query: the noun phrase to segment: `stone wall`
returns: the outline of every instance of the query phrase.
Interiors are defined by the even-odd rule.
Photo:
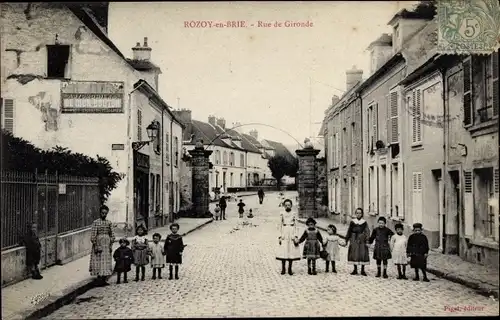
[[[180,199],[181,197],[180,210],[181,212],[185,212],[192,209],[192,169],[191,160],[181,161],[180,192]]]
[[[320,158],[316,160],[316,206],[318,209],[317,213],[318,217],[329,217],[328,202],[328,196],[327,169],[326,158]]]

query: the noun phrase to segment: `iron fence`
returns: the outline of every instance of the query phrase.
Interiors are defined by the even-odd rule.
[[[99,216],[99,207],[100,203],[99,194],[98,178],[90,177],[58,176],[58,174],[19,172],[1,171],[1,198],[2,234],[1,239],[2,250],[17,246],[20,242],[20,238],[26,231],[26,227],[29,222],[37,222],[40,238],[53,236],[63,233],[74,231],[91,225],[92,221]]]

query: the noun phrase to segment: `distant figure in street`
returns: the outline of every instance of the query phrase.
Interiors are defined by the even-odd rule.
[[[386,227],[386,217],[378,217],[378,227],[373,229],[372,233],[369,239],[369,243],[372,244],[375,240],[375,246],[374,250],[373,257],[376,261],[377,267],[377,272],[376,277],[381,277],[381,265],[383,262],[383,278],[388,278],[387,271],[388,260],[392,258],[389,242],[390,238],[395,234],[390,229]]]
[[[392,258],[394,263],[397,267],[398,275],[398,279],[402,279],[407,280],[406,273],[406,267],[408,259],[406,254],[407,246],[407,237],[403,233],[403,226],[400,222],[395,225],[396,234],[391,238],[391,242]]]
[[[120,285],[121,279],[121,275],[123,272],[123,282],[128,284],[127,274],[131,269],[131,265],[134,259],[133,255],[133,251],[129,247],[130,243],[128,239],[125,237],[119,240],[119,247],[115,251],[113,255],[113,259],[115,260],[115,266],[114,270],[117,274],[117,279],[116,283]]]
[[[135,281],[139,281],[139,273],[141,273],[141,281],[145,281],[145,266],[150,262],[148,257],[149,253],[149,249],[148,240],[145,235],[146,231],[142,225],[139,225],[136,229],[136,235],[132,241],[132,248],[134,255],[134,264],[136,268],[136,272]]]
[[[215,220],[219,220],[219,219],[221,216],[221,209],[219,204],[216,204],[216,206],[214,210],[215,215],[214,213]],[[222,218],[221,219],[222,221]]]
[[[324,239],[323,244],[326,251],[328,255],[325,260],[326,262],[325,272],[329,272],[329,265],[331,264],[333,273],[337,273],[336,268],[336,261],[339,261],[339,243],[341,239],[337,234],[337,229],[335,225],[329,224],[327,229],[328,235]]]
[[[222,195],[219,201],[219,205],[221,210],[221,218],[222,220],[226,220],[226,212],[227,204],[226,199],[224,195]]]
[[[107,206],[103,205],[100,209],[100,218],[93,221],[91,229],[91,238],[92,246],[89,271],[92,276],[97,276],[98,284],[100,286],[105,286],[109,285],[106,280],[112,273],[113,269],[112,260],[112,245],[115,239],[111,221],[106,219],[109,209]]]
[[[280,214],[279,234],[278,241],[279,245],[276,259],[282,261],[282,269],[281,273],[282,275],[286,274],[286,263],[288,260],[288,274],[293,276],[292,267],[293,261],[301,260],[300,248],[298,242],[298,236],[297,219],[295,215],[292,211],[292,200],[286,199],[283,203],[286,212]]]
[[[179,279],[178,273],[179,269],[179,265],[182,264],[182,254],[184,249],[184,245],[183,241],[182,236],[178,234],[179,224],[175,223],[170,225],[171,234],[168,235],[165,241],[164,247],[164,251],[166,254],[166,261],[169,266],[169,280],[173,280],[173,271],[175,266],[175,279]]]
[[[362,266],[361,267],[361,275],[367,276],[364,269],[365,265],[369,265],[370,261],[369,256],[369,250],[367,245],[370,235],[370,231],[367,222],[363,218],[363,209],[357,208],[355,212],[356,218],[350,222],[346,236],[346,240],[349,244],[348,251],[348,263],[354,265],[354,269],[351,275],[358,275],[358,265]]]
[[[39,280],[43,278],[40,273],[38,266],[40,262],[41,258],[41,244],[38,237],[37,232],[37,223],[28,223],[26,231],[22,239],[22,244],[26,249],[26,265],[31,274],[33,279]]]
[[[154,280],[156,279],[158,273],[158,279],[162,279],[161,271],[165,266],[165,257],[164,246],[160,242],[161,236],[158,232],[153,235],[153,242],[149,246],[149,250],[151,257],[151,265],[153,273],[152,278]]]
[[[239,218],[243,218],[245,203],[244,204],[241,198],[239,202],[237,205],[239,209],[238,208]]]
[[[259,204],[262,204],[263,202],[264,196],[264,192],[262,188],[259,188],[258,192]]]
[[[249,209],[249,212],[247,216],[249,218],[253,218],[254,217],[252,209]]]
[[[414,223],[413,226],[413,233],[409,236],[407,244],[407,256],[411,258],[410,263],[411,268],[414,268],[415,272],[415,276],[414,281],[419,281],[419,269],[423,272],[423,281],[428,282],[430,281],[427,277],[426,272],[427,259],[429,250],[429,246],[427,237],[422,233],[422,223]]]
[[[305,241],[303,249],[303,258],[307,259],[308,271],[308,275],[316,275],[316,261],[320,256],[321,247],[323,243],[323,239],[320,232],[316,227],[316,221],[311,217],[307,219],[306,224],[307,228],[304,232],[301,237],[297,242],[299,244]]]

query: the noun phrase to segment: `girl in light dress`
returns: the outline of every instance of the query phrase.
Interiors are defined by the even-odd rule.
[[[164,255],[165,257],[164,246],[160,242],[161,236],[158,232],[153,235],[153,243],[150,244],[149,247],[151,258],[151,265],[153,272],[152,279],[155,280],[158,273],[158,279],[162,279],[161,271],[165,266],[165,260]]]
[[[406,268],[408,260],[406,252],[407,246],[407,237],[403,233],[403,226],[400,222],[395,225],[396,234],[391,237],[390,243],[392,254],[392,259],[394,263],[397,267],[398,275],[397,279],[402,279],[407,280],[406,273]]]
[[[330,224],[327,228],[328,235],[324,239],[323,243],[325,250],[328,254],[325,260],[326,264],[325,271],[329,273],[329,267],[331,263],[333,273],[337,273],[336,268],[336,264],[335,266],[336,261],[339,261],[339,245],[345,245],[341,238],[337,235],[337,229],[334,224]]]

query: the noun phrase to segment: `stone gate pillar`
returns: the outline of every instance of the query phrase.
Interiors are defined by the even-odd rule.
[[[192,210],[194,214],[194,217],[201,218],[206,218],[210,217],[209,206],[210,197],[209,196],[209,157],[213,151],[211,151],[204,149],[201,139],[196,145],[194,149],[189,151],[189,153],[192,157],[191,161],[192,167],[192,201],[193,205]]]
[[[319,154],[320,150],[314,149],[312,144],[309,139],[305,139],[305,144],[304,148],[300,150],[296,150],[296,153],[299,159],[299,171],[297,177],[297,185],[299,197],[299,202],[298,213],[300,218],[317,217],[316,190],[317,192],[316,173],[316,156]]]

